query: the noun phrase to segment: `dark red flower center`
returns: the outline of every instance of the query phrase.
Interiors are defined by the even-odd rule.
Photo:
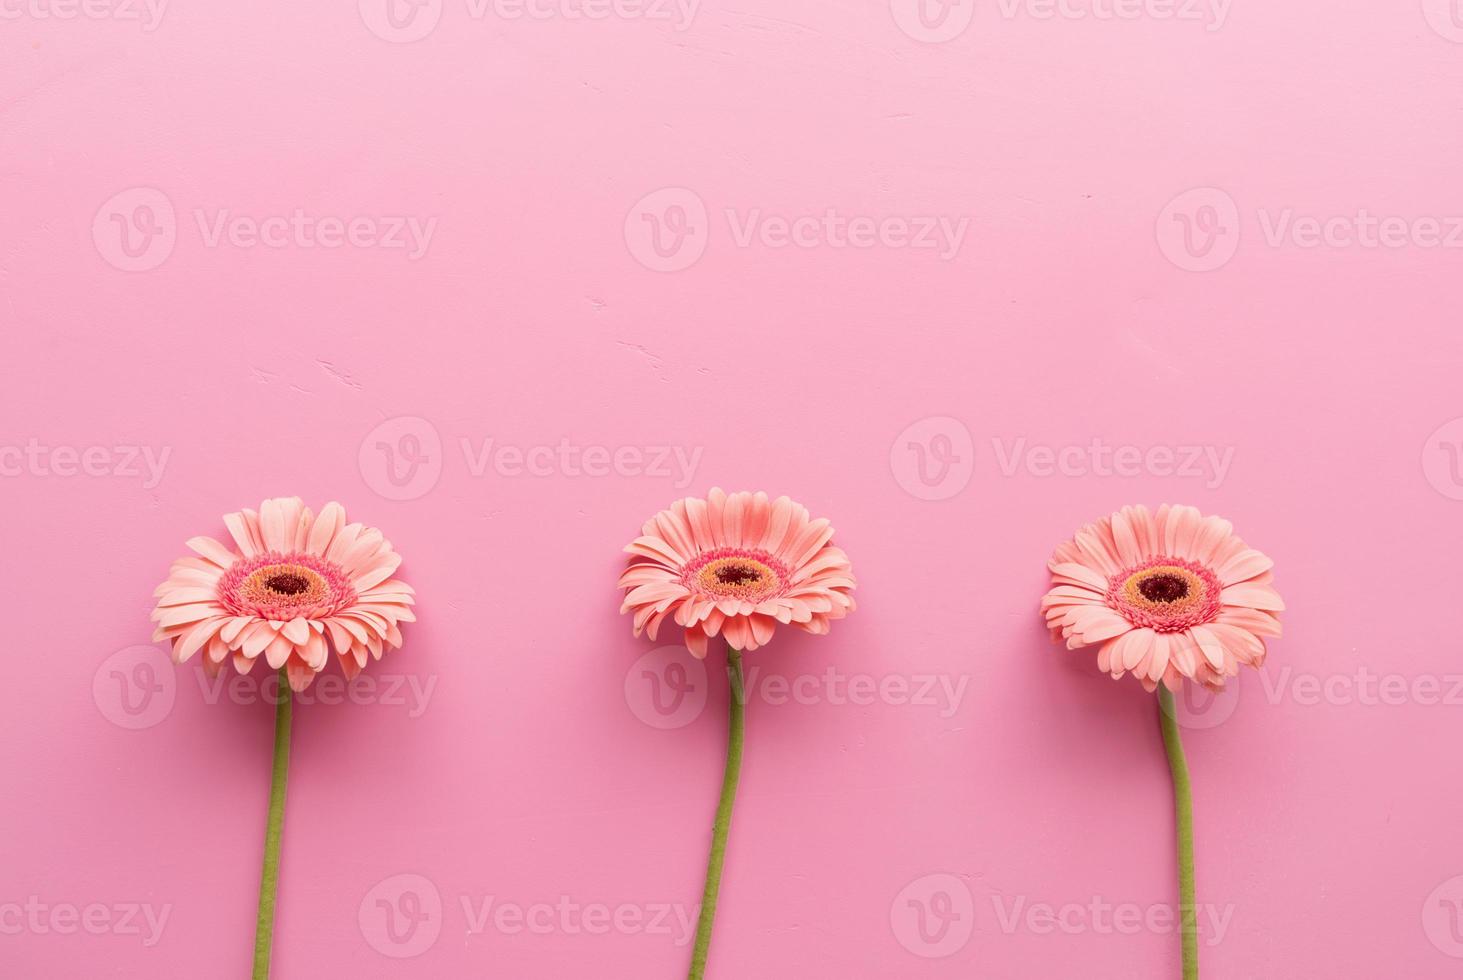
[[[279,594],[287,596],[297,595],[306,591],[311,585],[310,580],[300,574],[286,573],[280,573],[269,576],[264,583],[268,589]]]
[[[698,554],[682,570],[683,580],[688,588],[705,597],[758,603],[779,594],[786,589],[790,576],[786,567],[779,559],[760,549],[722,548]]]
[[[737,586],[758,582],[762,579],[762,572],[757,568],[748,564],[731,564],[722,566],[716,569],[715,574],[716,578],[721,584]]]
[[[238,559],[219,580],[218,595],[223,604],[235,615],[250,615],[265,619],[287,621],[297,618],[319,618],[330,615],[355,601],[355,594],[348,577],[340,566],[318,555],[299,553],[280,554],[271,552]]]
[[[1160,556],[1123,570],[1110,578],[1106,598],[1108,605],[1137,627],[1150,628],[1161,633],[1176,633],[1213,621],[1221,609],[1221,585],[1211,569],[1196,562],[1169,556]]]
[[[1145,578],[1137,583],[1138,591],[1147,599],[1154,602],[1171,603],[1186,598],[1189,594],[1189,583],[1184,577],[1172,574],[1157,574]]]

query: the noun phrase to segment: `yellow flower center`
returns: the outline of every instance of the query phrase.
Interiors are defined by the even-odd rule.
[[[1189,569],[1174,565],[1157,565],[1141,569],[1128,576],[1121,588],[1124,599],[1135,607],[1166,615],[1174,615],[1203,604],[1207,596],[1208,589],[1202,578]]]
[[[240,588],[242,595],[262,605],[270,605],[285,602],[291,605],[306,605],[321,601],[326,598],[328,587],[323,577],[313,570],[297,564],[288,563],[265,566],[256,570],[245,579]]]
[[[737,598],[756,601],[777,591],[781,586],[780,578],[770,566],[754,558],[746,556],[736,556],[716,559],[705,564],[697,573],[697,581],[703,592],[720,597]]]

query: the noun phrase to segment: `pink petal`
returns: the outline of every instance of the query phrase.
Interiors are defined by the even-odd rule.
[[[186,543],[188,547],[220,567],[226,569],[237,560],[239,556],[211,537],[199,536],[189,539]]]
[[[1282,611],[1285,607],[1283,601],[1276,590],[1268,586],[1244,583],[1225,587],[1221,593],[1221,601],[1227,606],[1245,607],[1267,611]]]

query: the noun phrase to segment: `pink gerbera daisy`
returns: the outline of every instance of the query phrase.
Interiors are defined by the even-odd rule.
[[[633,612],[634,635],[646,632],[653,641],[667,616],[684,629],[685,644],[696,657],[706,657],[709,638],[721,634],[735,651],[752,651],[769,643],[778,624],[794,626],[809,633],[827,634],[831,622],[853,611],[855,582],[847,554],[830,543],[834,532],[827,519],[812,520],[807,509],[784,496],[770,502],[766,493],[737,492],[729,495],[714,487],[705,500],[687,497],[649,519],[638,538],[624,549],[634,557],[618,583],[626,592],[621,612]]]
[[[744,749],[746,690],[742,654],[768,644],[778,623],[816,634],[828,634],[831,622],[853,611],[855,582],[847,554],[830,543],[834,532],[827,519],[812,520],[807,510],[784,496],[772,502],[764,492],[727,493],[714,487],[705,500],[684,497],[646,522],[639,537],[624,549],[634,557],[618,583],[626,592],[621,611],[634,613],[634,635],[646,632],[653,641],[667,616],[684,629],[686,647],[698,658],[706,658],[710,636],[724,635],[728,645],[729,719],[727,759],[720,800],[712,829],[712,843],[689,975],[690,980],[704,980],[731,820]]]
[[[1266,654],[1265,637],[1280,637],[1283,602],[1271,583],[1273,561],[1232,534],[1232,524],[1218,517],[1203,517],[1194,507],[1162,505],[1155,516],[1144,506],[1131,506],[1087,526],[1057,549],[1049,563],[1054,585],[1040,605],[1055,638],[1064,639],[1070,649],[1099,643],[1098,666],[1116,679],[1132,671],[1150,692],[1161,682],[1175,692],[1185,677],[1217,691],[1244,664],[1259,668]]]
[[[183,663],[202,650],[204,668],[214,676],[229,658],[240,673],[248,673],[261,656],[272,669],[284,668],[291,688],[303,691],[327,664],[327,640],[337,654],[347,679],[356,676],[368,660],[402,644],[398,623],[414,621],[412,588],[392,577],[402,560],[379,530],[347,521],[342,505],[330,501],[317,516],[298,498],[265,499],[258,512],[247,510],[223,516],[235,548],[208,537],[195,537],[186,543],[200,557],[186,556],[174,562],[168,579],[154,592],[159,601],[151,617],[158,625],[154,639],[170,640],[174,662]]]

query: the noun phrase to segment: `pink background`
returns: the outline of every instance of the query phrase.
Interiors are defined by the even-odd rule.
[[[1277,560],[1288,634],[1231,698],[1186,714],[1197,794],[1199,899],[1232,913],[1206,977],[1453,977],[1461,965],[1448,903],[1463,900],[1458,674],[1460,476],[1451,466],[1463,415],[1456,249],[1267,240],[1278,215],[1459,216],[1463,50],[1444,5],[1236,1],[1223,20],[1042,18],[987,2],[948,11],[949,41],[925,40],[904,1],[704,0],[689,27],[645,18],[511,20],[448,0],[429,34],[402,44],[368,4],[171,4],[155,27],[109,14],[62,19],[37,0],[0,19],[0,449],[6,625],[0,904],[169,908],[158,942],[123,927],[65,933],[0,910],[0,972],[9,977],[241,977],[250,955],[272,723],[267,705],[209,696],[194,665],[147,676],[150,593],[190,535],[224,533],[219,515],[277,493],[340,500],[404,552],[422,618],[375,674],[436,685],[422,708],[385,695],[297,707],[275,977],[681,977],[689,954],[678,928],[588,930],[556,911],[544,934],[473,927],[462,901],[688,908],[698,901],[724,742],[726,684],[716,665],[672,730],[653,728],[641,656],[655,649],[617,615],[619,548],[658,507],[716,484],[788,493],[833,521],[860,577],[859,611],[823,639],[786,634],[749,659],[765,675],[965,684],[959,703],[848,702],[820,687],[786,703],[755,697],[711,977],[1176,977],[1179,941],[1161,928],[1123,935],[1074,913],[1053,932],[1000,920],[1015,904],[1151,906],[1175,901],[1170,792],[1150,696],[1051,646],[1036,614],[1049,549],[1078,525],[1127,502],[1186,501],[1223,515]],[[738,245],[726,213],[970,219],[958,254],[904,247]],[[392,248],[210,245],[198,223],[230,215],[436,219],[425,255]],[[672,447],[700,455],[694,475],[474,472],[460,445]],[[1011,446],[1084,447],[1233,449],[1226,472],[1094,473],[1073,449],[1060,472],[1002,463]],[[668,259],[647,248],[647,214],[689,231]],[[125,445],[170,454],[159,482],[125,466]],[[425,459],[403,487],[390,481],[380,444]],[[161,232],[129,259],[112,215]],[[1361,672],[1403,678],[1396,704],[1365,695]],[[922,939],[912,918],[947,901],[957,918]],[[432,918],[389,931],[380,899],[402,914],[421,899]],[[1206,236],[1185,244],[1180,209]],[[93,474],[64,475],[91,448]]]

